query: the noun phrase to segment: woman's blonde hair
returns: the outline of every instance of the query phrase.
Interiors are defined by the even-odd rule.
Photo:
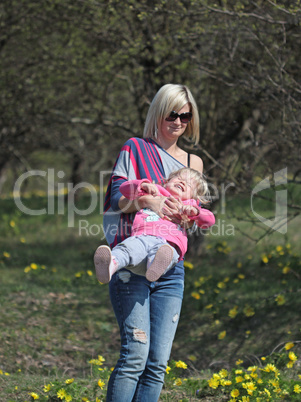
[[[172,111],[178,112],[180,110],[188,103],[192,114],[192,120],[188,123],[183,135],[184,136],[190,138],[196,145],[199,140],[199,115],[196,103],[188,87],[184,85],[176,84],[167,84],[162,86],[155,96],[149,108],[146,119],[143,135],[144,138],[152,137],[157,138],[158,127],[160,128],[162,121],[169,116]]]
[[[196,182],[196,187],[193,195],[193,199],[197,200],[204,204],[210,203],[209,202],[209,190],[207,182],[203,174],[196,170],[191,168],[185,167],[171,173],[165,183],[166,183],[170,180],[175,177],[183,177],[183,174],[188,173],[189,177],[189,179],[194,180],[195,184]]]

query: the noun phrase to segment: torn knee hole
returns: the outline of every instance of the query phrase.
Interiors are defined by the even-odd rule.
[[[142,343],[147,343],[147,336],[145,332],[137,328],[134,328],[133,332],[133,336],[134,340],[135,340]]]

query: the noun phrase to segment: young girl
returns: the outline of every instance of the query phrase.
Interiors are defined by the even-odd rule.
[[[160,216],[148,208],[137,211],[133,224],[131,236],[120,243],[111,250],[108,246],[99,246],[94,255],[94,263],[98,280],[103,283],[108,283],[115,272],[123,268],[129,269],[142,263],[146,278],[151,282],[157,281],[159,277],[173,267],[185,254],[187,250],[187,234],[184,226],[170,221],[164,214]],[[209,210],[203,209],[199,206],[199,202],[207,203],[205,196],[208,191],[208,186],[201,173],[193,169],[183,168],[172,173],[163,186],[153,184],[148,179],[126,181],[120,187],[120,192],[129,200],[134,200],[146,194],[150,194],[155,197],[159,196],[172,197],[182,202],[181,213],[187,217],[186,223],[193,220],[201,228],[208,228],[215,223],[214,215]]]

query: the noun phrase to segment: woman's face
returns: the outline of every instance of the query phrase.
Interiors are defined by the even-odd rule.
[[[186,128],[188,123],[182,123],[179,117],[174,121],[169,121],[163,120],[161,124],[161,126],[158,131],[158,137],[164,139],[170,140],[175,139],[177,140],[184,132]],[[179,114],[190,112],[190,107],[188,103],[183,107],[183,108],[176,112]]]

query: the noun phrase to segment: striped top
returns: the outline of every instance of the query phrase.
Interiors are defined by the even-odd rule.
[[[105,197],[104,207],[103,228],[106,239],[111,248],[131,235],[131,227],[136,213],[122,213],[119,208],[118,203],[122,195],[119,190],[120,185],[127,180],[143,179],[145,178],[151,181],[159,184],[173,172],[185,166],[170,155],[154,141],[150,138],[143,138],[133,137],[124,144],[113,167]]]

